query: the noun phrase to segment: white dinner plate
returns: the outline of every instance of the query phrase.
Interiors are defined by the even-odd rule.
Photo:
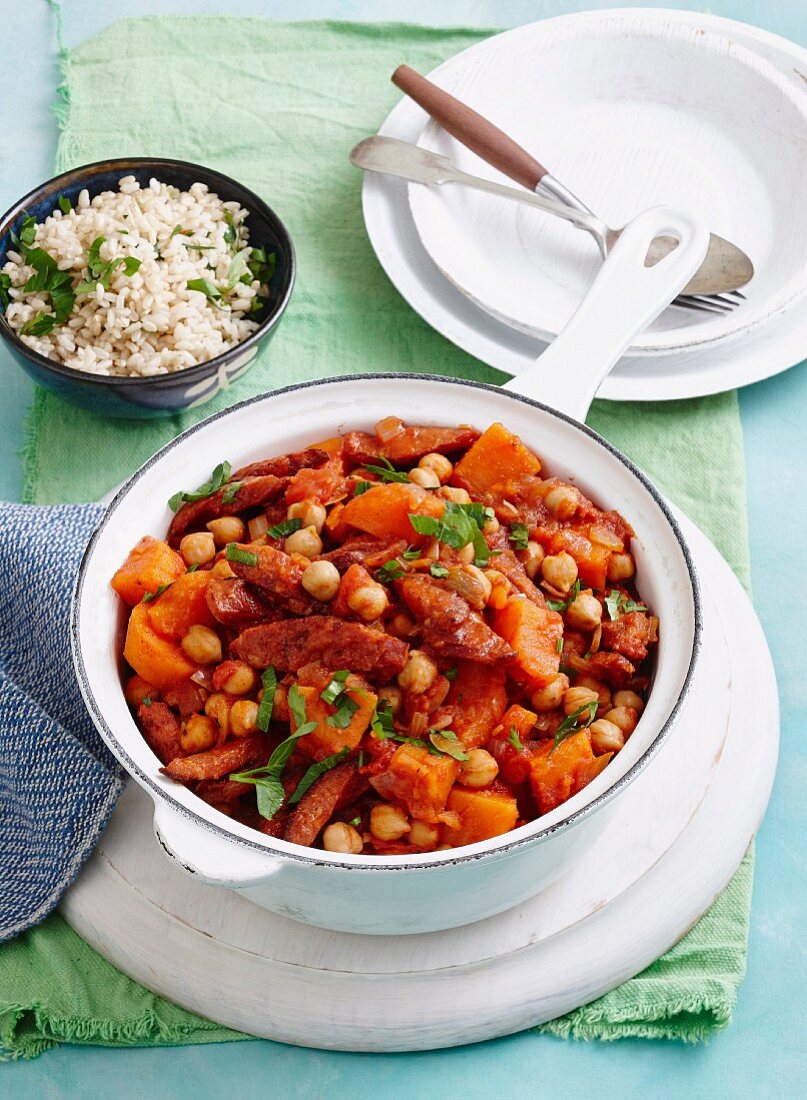
[[[481,360],[510,374],[518,374],[543,350],[544,342],[508,327],[475,306],[440,274],[420,243],[409,208],[405,183],[369,173],[364,182],[364,213],[368,233],[382,266],[409,304],[443,335]],[[622,360],[600,390],[600,397],[623,400],[662,400],[716,393],[765,378],[799,362],[807,350],[807,312],[802,299],[741,336],[687,351],[633,354]],[[714,30],[759,52],[789,80],[794,93],[804,96],[805,81],[797,75],[807,69],[807,52],[785,40],[732,21],[686,12],[642,12],[643,19],[652,17],[665,25],[683,24],[692,29]],[[394,109],[380,130],[383,134],[417,142],[428,119],[422,110],[406,97]],[[547,21],[528,28],[533,34],[572,24],[588,17],[575,15]],[[435,71],[438,78],[454,61]]]

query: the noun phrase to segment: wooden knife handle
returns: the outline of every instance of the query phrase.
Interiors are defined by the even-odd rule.
[[[534,189],[548,170],[506,134],[475,111],[427,79],[407,65],[400,65],[391,76],[392,82],[410,97],[451,135],[491,165],[530,190]]]

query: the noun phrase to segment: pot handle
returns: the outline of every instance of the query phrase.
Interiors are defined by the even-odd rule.
[[[628,224],[612,248],[585,297],[552,345],[523,373],[507,382],[503,388],[538,401],[583,423],[599,386],[639,332],[661,313],[700,267],[709,245],[709,231],[699,217],[668,206],[656,206],[645,211]],[[663,234],[678,238],[679,245],[650,268],[644,265],[650,242]]]
[[[156,803],[154,813],[154,830],[158,841],[168,855],[178,862],[185,870],[198,875],[207,883],[232,888],[243,887],[265,880],[282,869],[282,861],[275,855],[235,841],[199,825],[197,821],[161,803]]]

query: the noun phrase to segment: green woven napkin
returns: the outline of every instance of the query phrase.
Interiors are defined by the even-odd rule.
[[[27,427],[25,500],[40,502],[96,500],[187,424],[241,398],[290,382],[333,374],[377,369],[414,370],[499,382],[502,376],[441,339],[410,310],[388,282],[371,251],[361,220],[359,174],[346,161],[353,143],[375,130],[398,95],[387,78],[402,60],[424,71],[491,32],[327,23],[280,24],[259,20],[195,17],[124,21],[65,55],[58,170],[101,158],[134,154],[175,156],[208,164],[240,179],[264,196],[288,224],[298,250],[299,277],[292,303],[273,343],[244,378],[203,410],[152,423],[103,421],[37,390]],[[160,1045],[230,1039],[238,1037],[155,997],[102,961],[56,916],[0,951],[0,1039],[12,1056],[32,1056],[56,1041],[125,1045]],[[538,1030],[587,1038],[635,1036],[701,1040],[727,1024],[744,971],[753,864],[750,854],[719,901],[676,947],[643,973],[594,1003]],[[743,453],[736,397],[726,396],[661,405],[595,405],[588,422],[636,460],[713,539],[744,583],[748,583]]]

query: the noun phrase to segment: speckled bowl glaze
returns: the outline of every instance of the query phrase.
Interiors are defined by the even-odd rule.
[[[141,419],[157,417],[204,404],[246,372],[261,348],[272,339],[289,301],[295,278],[295,257],[292,242],[282,221],[262,199],[238,182],[214,170],[185,161],[159,158],[122,158],[85,165],[62,174],[36,188],[12,206],[0,220],[0,267],[4,265],[11,242],[10,231],[18,231],[25,216],[32,215],[40,222],[56,208],[60,194],[75,202],[81,190],[87,188],[91,197],[105,190],[117,190],[120,177],[132,174],[143,187],[154,177],[185,190],[198,180],[227,201],[236,201],[248,211],[249,244],[276,252],[276,269],[270,284],[271,299],[257,330],[241,343],[210,360],[178,372],[148,377],[119,377],[94,375],[68,367],[32,351],[13,331],[0,311],[0,335],[14,359],[35,382],[74,404],[108,417]]]

